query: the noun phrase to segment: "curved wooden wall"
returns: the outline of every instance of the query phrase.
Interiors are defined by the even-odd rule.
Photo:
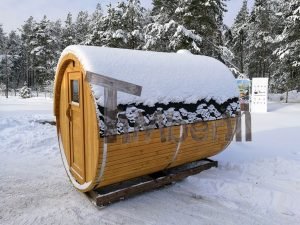
[[[192,128],[190,124],[186,126],[188,135],[184,141],[180,143],[172,141],[161,142],[161,138],[160,131],[157,129],[152,132],[150,141],[146,132],[139,132],[137,141],[132,140],[130,143],[123,143],[124,135],[118,135],[116,143],[107,144],[107,160],[103,178],[97,188],[122,181],[159,171],[167,168],[172,167],[197,160],[206,158],[217,154],[224,150],[231,141],[227,136],[232,136],[234,133],[236,123],[234,118],[220,120],[207,122],[206,121],[207,128],[203,132],[204,124],[200,123]],[[180,126],[172,127],[174,137],[180,137]],[[191,129],[193,129],[193,134],[199,138],[196,140],[191,137]],[[163,128],[167,139],[169,128]],[[131,138],[134,139],[133,134],[130,134]],[[200,140],[203,136],[205,140]],[[198,125],[198,131],[195,129]]]
[[[81,191],[90,191],[95,185],[95,181],[97,176],[99,163],[97,163],[102,161],[101,157],[102,157],[99,139],[99,134],[98,119],[96,113],[95,101],[94,100],[89,83],[85,82],[85,72],[78,60],[74,55],[68,53],[61,61],[56,74],[55,85],[54,110],[57,122],[58,130],[58,134],[61,139],[61,151],[63,159],[66,158],[64,165],[72,183]],[[86,140],[84,144],[85,150],[85,175],[86,179],[85,182],[81,183],[75,180],[69,170],[70,162],[70,155],[69,148],[70,150],[69,127],[69,119],[66,115],[68,104],[68,72],[78,72],[82,73],[83,79],[84,119],[84,135]]]
[[[140,176],[148,174],[179,165],[215,155],[222,151],[230,142],[227,138],[228,134],[234,133],[236,123],[234,118],[220,120],[201,123],[194,125],[188,125],[184,128],[180,126],[176,126],[172,127],[172,136],[176,139],[187,129],[187,137],[182,143],[172,140],[168,140],[170,128],[162,128],[167,141],[161,142],[161,132],[159,129],[153,130],[149,136],[145,131],[139,132],[136,138],[133,133],[129,134],[131,141],[128,143],[124,143],[123,139],[126,135],[118,135],[116,143],[110,143],[105,146],[103,138],[100,138],[99,131],[99,125],[96,113],[96,107],[90,84],[85,81],[85,72],[78,59],[73,54],[67,54],[61,61],[56,74],[55,85],[54,110],[57,120],[58,133],[61,139],[61,150],[62,156],[67,173],[71,181],[77,189],[83,192]],[[70,172],[70,155],[69,120],[66,114],[68,103],[68,72],[82,72],[83,80],[84,118],[85,176],[86,178],[84,182],[78,182]],[[192,133],[197,136],[196,140],[192,137]],[[203,126],[207,126],[205,133],[203,130]]]

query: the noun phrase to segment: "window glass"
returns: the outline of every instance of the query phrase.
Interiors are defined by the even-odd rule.
[[[71,88],[72,86],[71,98],[72,102],[80,103],[79,102],[79,84],[78,80],[71,80]]]

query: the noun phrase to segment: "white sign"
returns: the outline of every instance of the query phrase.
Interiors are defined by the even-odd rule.
[[[252,83],[252,91],[251,108],[251,112],[267,112],[268,93],[268,78],[253,78]]]

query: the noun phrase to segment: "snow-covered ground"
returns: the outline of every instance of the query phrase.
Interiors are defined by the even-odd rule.
[[[0,224],[110,224],[204,224],[217,225],[221,224],[266,225],[282,224],[299,225],[300,219],[300,104],[269,103],[269,113],[261,114],[253,114],[253,142],[232,143],[226,151],[215,157],[219,162],[219,168],[212,169],[186,179],[173,185],[126,200],[98,210],[85,196],[74,189],[68,179],[62,164],[58,148],[55,127],[47,124],[43,125],[35,121],[43,119],[48,120],[53,119],[52,110],[52,99],[36,98],[24,100],[12,97],[7,100],[0,96]]]
[[[288,94],[288,102],[291,103],[300,103],[300,92],[297,92],[297,90],[292,90],[294,91],[289,91]],[[273,101],[274,102],[286,102],[286,91],[285,93],[279,94],[270,94],[269,96],[269,100]]]

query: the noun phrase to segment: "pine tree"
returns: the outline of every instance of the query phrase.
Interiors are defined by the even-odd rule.
[[[85,44],[86,42],[87,37],[89,29],[89,21],[90,23],[88,12],[84,11],[80,11],[76,19],[75,26],[75,34],[76,44]]]
[[[153,22],[146,27],[146,43],[144,49],[166,51],[176,51],[183,48],[191,51],[196,54],[202,54],[212,56],[221,59],[223,47],[222,33],[223,23],[223,14],[225,11],[225,7],[224,0],[212,0],[208,1],[184,0],[171,1],[163,0],[157,0],[152,2],[154,6],[152,14],[153,18]]]
[[[175,18],[175,12],[179,5],[179,0],[153,0],[153,4],[152,15],[155,16],[157,21],[161,23],[166,23],[171,20],[174,20]]]
[[[151,15],[149,23],[144,27],[145,43],[143,49],[147,50],[160,51],[171,51],[169,48],[170,38],[172,34],[176,32],[176,27],[172,27],[173,31],[170,33],[170,25],[174,22],[174,17],[175,11],[178,6],[178,0],[171,1],[169,0],[153,0],[152,5],[153,3],[153,8],[150,14]]]
[[[102,4],[97,4],[96,10],[95,11],[92,15],[89,26],[89,29],[85,44],[89,45],[98,46],[102,46],[103,44],[104,23],[104,18],[103,11],[101,5]]]
[[[75,31],[75,26],[73,22],[72,15],[71,13],[68,13],[67,17],[64,23],[64,27],[62,29],[62,41],[61,39],[62,44],[62,48],[64,48],[70,45],[72,45],[76,44]]]
[[[274,83],[274,88],[283,91],[287,92],[294,89],[300,89],[300,2],[296,0],[292,0],[290,1],[284,1],[284,4],[281,4],[283,17],[284,18],[282,32],[276,36],[275,43],[276,48],[273,54],[277,56],[277,61],[279,66],[273,75]]]
[[[1,58],[5,59],[5,53],[9,51],[9,71],[11,80],[10,87],[16,88],[26,80],[29,86],[43,85],[47,80],[52,80],[56,64],[62,49],[71,44],[80,44],[161,51],[174,52],[180,49],[187,49],[196,54],[202,54],[214,57],[225,62],[228,66],[237,65],[234,70],[246,73],[250,77],[269,77],[272,91],[285,91],[300,88],[300,0],[255,0],[255,4],[250,16],[247,7],[247,1],[243,0],[243,5],[230,29],[223,24],[223,15],[226,10],[226,0],[153,0],[153,9],[147,11],[141,5],[139,0],[120,1],[114,8],[110,3],[105,13],[99,3],[90,18],[87,12],[80,12],[73,23],[72,13],[68,14],[63,25],[58,21],[50,21],[45,17],[37,23],[31,16],[19,30],[20,36],[15,31],[6,36],[0,24],[0,82],[6,83],[5,60],[1,63]]]
[[[51,38],[52,43],[51,45],[52,47],[54,43],[56,47],[55,49],[54,47],[54,52],[56,53],[57,57],[59,56],[61,52],[64,48],[62,40],[62,33],[63,33],[61,20],[56,20],[58,21],[50,22],[50,32],[52,36],[52,40]]]
[[[22,78],[24,65],[24,59],[22,53],[22,46],[21,39],[18,34],[14,31],[10,32],[10,33],[8,37],[7,44],[7,49],[9,56],[8,71],[9,69],[9,81],[10,85],[9,86],[14,88],[16,94],[16,89],[18,88]]]
[[[143,34],[143,28],[145,24],[145,20],[144,16],[145,10],[141,5],[140,1],[138,0],[127,0],[127,2],[121,6],[122,12],[123,10],[121,21],[123,29],[126,35],[126,40],[127,42],[123,44],[128,48],[133,49],[138,49],[142,48],[144,35]]]
[[[2,88],[1,89],[5,90],[6,88],[7,87],[3,84],[6,83],[6,73],[7,75],[6,66],[6,62],[7,58],[6,57],[7,39],[6,34],[5,36],[1,23],[0,26],[0,84]]]
[[[61,50],[60,41],[60,22],[50,22],[45,15],[44,18],[39,22],[34,24],[34,29],[33,27],[34,34],[31,39],[31,43],[33,43],[34,48],[32,49],[31,54],[33,57],[33,66],[35,77],[36,85],[41,86],[43,85],[45,81],[50,80],[54,78],[55,67],[58,59],[58,55]]]
[[[179,23],[182,23],[187,29],[192,30],[197,34],[202,37],[202,41],[200,46],[201,54],[212,56],[220,59],[220,52],[219,46],[223,45],[222,40],[221,33],[223,22],[223,15],[226,10],[225,9],[226,5],[224,0],[213,0],[207,1],[203,0],[199,1],[193,0],[181,0],[181,4],[179,9],[177,9],[178,15],[180,19],[178,19]]]
[[[272,61],[271,57],[272,53],[272,39],[271,26],[272,28],[271,17],[272,12],[270,9],[271,3],[270,5],[271,0],[256,0],[253,10],[250,16],[249,29],[249,38],[247,44],[249,48],[249,53],[248,58],[249,62],[248,66],[248,70],[249,77],[270,77],[271,73],[271,67]]]
[[[2,25],[1,23],[0,26],[0,55],[3,54],[4,54],[6,39],[6,37],[3,30]]]
[[[247,0],[244,0],[243,3],[242,7],[238,13],[238,14],[231,29],[232,40],[231,40],[229,44],[235,57],[233,60],[234,65],[237,65],[241,73],[245,73],[245,64],[247,64],[247,60],[246,56],[248,52],[248,47],[246,43],[246,42],[248,38],[248,29],[249,15],[247,3]]]
[[[9,37],[4,36],[3,43],[2,42],[3,50],[2,48],[3,53],[4,54],[0,56],[0,79],[1,83],[5,83],[7,90],[7,88],[12,89],[12,87],[15,91],[15,94],[21,78],[22,71],[23,71],[22,65],[21,48],[22,50],[21,41],[19,36],[15,31],[11,31],[8,36]]]
[[[187,49],[191,51],[196,54],[202,54],[204,53],[200,46],[203,44],[203,37],[204,37],[201,33],[201,31],[198,26],[200,21],[199,20],[201,16],[201,10],[199,6],[202,2],[190,0],[184,1],[186,0],[180,0],[176,9],[175,10],[174,19],[178,24],[178,26],[175,33],[171,39],[171,44],[172,48],[176,50],[181,49]]]
[[[146,26],[145,31],[145,44],[143,48],[147,50],[164,51],[176,51],[180,49],[186,49],[190,50],[194,53],[200,53],[201,51],[198,46],[202,39],[194,30],[191,30],[186,27],[182,18],[182,13],[184,16],[183,9],[187,8],[182,4],[188,4],[183,1],[156,0],[158,1],[153,1],[152,22]]]
[[[120,2],[116,7],[114,7],[110,4],[111,5],[108,5],[107,14],[108,15],[104,16],[104,20],[103,45],[105,46],[119,48],[125,48],[126,46],[127,40],[127,36],[124,30],[124,27],[122,23],[122,17],[124,12],[123,9],[125,7],[125,3],[124,2]]]
[[[24,66],[23,72],[25,72],[24,76],[27,78],[23,78],[27,81],[28,86],[31,86],[33,81],[33,56],[31,52],[35,46],[35,44],[33,40],[34,32],[34,27],[36,23],[36,22],[33,17],[29,17],[25,22],[25,24],[20,28],[22,47],[22,55]]]

